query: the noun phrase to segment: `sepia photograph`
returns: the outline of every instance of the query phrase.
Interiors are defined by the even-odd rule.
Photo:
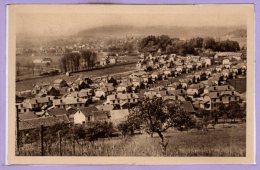
[[[86,4],[84,5],[10,5],[8,11],[8,162],[15,164],[191,164],[204,163],[247,164],[254,163],[254,23],[254,9],[252,5],[130,5]]]

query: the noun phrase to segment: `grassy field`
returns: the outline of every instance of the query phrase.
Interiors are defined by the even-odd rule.
[[[176,157],[197,156],[207,156],[244,157],[246,154],[246,126],[244,122],[243,124],[233,124],[225,128],[220,124],[216,126],[216,129],[211,129],[206,132],[196,130],[181,132],[173,130],[168,131],[165,135],[169,141],[166,156]],[[75,144],[75,154],[73,150],[73,144],[68,141],[62,141],[62,155],[93,156],[163,156],[161,150],[159,143],[159,139],[156,135],[152,138],[145,134],[141,134],[125,139],[118,137],[110,139],[101,139],[95,142],[81,141]],[[31,148],[37,149],[36,143],[33,147],[29,145],[21,148],[21,155],[38,155],[40,152]],[[45,155],[58,155],[58,147],[57,143],[54,143],[46,148]]]
[[[73,81],[77,79],[79,75],[81,75],[91,77],[97,77],[102,76],[115,74],[125,72],[131,71],[135,70],[135,64],[130,64],[126,65],[120,65],[102,69],[98,70],[87,71],[85,72],[73,73],[72,76],[66,76],[65,74],[53,76],[45,77],[41,77],[27,80],[23,80],[18,82],[16,82],[16,90],[19,91],[25,90],[32,89],[33,85],[40,82],[48,82],[52,83],[55,80],[61,78],[67,81]]]

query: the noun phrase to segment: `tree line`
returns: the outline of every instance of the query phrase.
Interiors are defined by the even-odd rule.
[[[77,71],[85,69],[90,69],[94,68],[95,65],[97,61],[97,55],[96,53],[89,50],[84,50],[86,51],[74,52],[67,52],[61,59],[60,66],[62,71],[66,72],[70,72]]]
[[[139,51],[141,52],[145,52],[154,53],[159,51],[157,50],[161,50],[161,53],[166,54],[170,54],[174,53],[178,55],[185,55],[190,54],[197,55],[204,51],[203,50],[203,49],[215,51],[226,52],[235,52],[240,50],[239,42],[230,40],[218,41],[211,37],[202,38],[200,37],[192,38],[188,40],[181,40],[178,38],[170,38],[170,37],[166,35],[162,35],[158,36],[151,35],[146,37],[145,37],[139,42],[138,47]]]

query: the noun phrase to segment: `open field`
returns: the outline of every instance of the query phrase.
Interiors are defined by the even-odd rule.
[[[25,90],[32,89],[33,85],[40,82],[48,82],[52,83],[55,79],[57,79],[61,78],[67,81],[73,81],[77,79],[79,75],[81,75],[91,77],[98,77],[102,76],[115,74],[125,72],[131,71],[135,70],[135,64],[130,64],[126,65],[120,65],[102,69],[89,71],[81,72],[77,73],[73,73],[72,76],[66,76],[65,74],[53,76],[46,77],[42,77],[26,80],[24,80],[16,82],[16,90],[19,91]]]
[[[207,132],[205,132],[194,130],[182,132],[171,130],[165,134],[169,142],[167,150],[166,156],[170,156],[175,157],[179,156],[183,157],[190,156],[213,156],[242,157],[246,156],[246,123],[232,124],[225,128],[221,124],[215,125],[216,129],[211,129]],[[81,141],[79,143],[75,142],[75,153],[73,150],[73,145],[71,141],[63,141],[62,143],[61,152],[63,156],[68,155],[93,156],[162,156],[161,149],[159,143],[159,139],[155,134],[153,138],[145,134],[141,134],[125,139],[118,137],[110,139],[101,139],[95,142]],[[39,151],[35,150],[31,150],[32,148],[40,150],[36,143],[33,148],[30,144],[21,148],[21,155],[39,155]],[[54,143],[46,148],[45,155],[59,155],[59,148],[57,143]]]

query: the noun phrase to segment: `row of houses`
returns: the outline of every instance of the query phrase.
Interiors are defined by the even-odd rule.
[[[84,124],[88,122],[99,121],[106,121],[119,122],[125,118],[129,113],[128,109],[136,104],[144,98],[149,98],[160,97],[164,100],[171,101],[177,100],[181,102],[186,112],[193,113],[199,108],[207,110],[213,110],[217,109],[220,103],[227,104],[233,101],[241,102],[241,94],[235,91],[234,87],[230,86],[226,82],[234,72],[236,75],[243,74],[237,70],[243,70],[246,74],[246,63],[240,62],[236,65],[230,60],[231,67],[226,67],[224,62],[218,65],[212,65],[206,57],[194,56],[183,57],[174,55],[164,56],[154,56],[150,55],[145,59],[147,63],[154,60],[159,60],[154,63],[160,62],[160,66],[151,72],[147,72],[140,70],[124,77],[112,77],[108,76],[90,83],[89,78],[80,78],[72,82],[67,82],[62,79],[58,79],[51,83],[46,83],[42,85],[36,85],[33,89],[37,95],[43,93],[43,89],[47,89],[44,96],[43,95],[23,100],[15,105],[19,116],[30,114],[37,119],[41,120],[45,118],[58,120],[55,116],[57,110],[57,115],[67,115],[69,123],[80,124]],[[193,67],[187,72],[176,68],[188,69],[190,63],[197,66]],[[196,69],[201,61],[204,69]],[[168,63],[169,59],[174,66]],[[114,79],[112,84],[110,81]],[[25,119],[21,118],[21,121]]]

